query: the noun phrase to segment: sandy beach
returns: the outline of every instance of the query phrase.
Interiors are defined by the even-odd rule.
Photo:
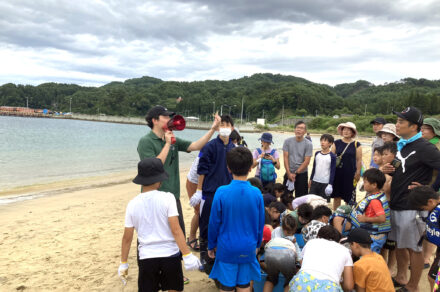
[[[116,274],[120,259],[121,238],[123,233],[125,208],[130,199],[138,194],[140,187],[128,181],[136,174],[134,169],[133,172],[98,178],[94,178],[92,185],[87,181],[78,181],[52,186],[51,195],[29,200],[4,205],[0,205],[0,226],[1,224],[0,259],[3,267],[0,272],[0,291],[137,291],[137,273],[135,240],[132,246],[129,257],[130,270],[128,285],[124,287]],[[190,280],[190,284],[185,285],[185,291],[218,291],[204,272],[183,272]],[[181,197],[187,232],[189,232],[193,210],[189,205],[185,187],[187,169],[181,169],[180,175],[181,183]],[[429,291],[429,286],[426,277],[427,270],[424,270],[419,291]],[[364,161],[368,166],[370,154],[370,147],[363,147]],[[15,195],[25,192],[17,189],[15,193],[4,193],[0,195]],[[284,170],[280,170],[278,180],[280,181]],[[81,185],[87,183],[89,187],[82,189]],[[36,191],[44,191],[45,187],[41,186]]]

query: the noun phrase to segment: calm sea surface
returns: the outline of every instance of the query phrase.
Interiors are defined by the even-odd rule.
[[[75,120],[8,117],[0,116],[0,191],[15,187],[52,182],[72,178],[103,175],[128,170],[136,171],[139,158],[136,150],[139,139],[151,130],[146,126],[83,121]],[[192,141],[196,140],[205,134],[207,130],[195,130],[187,129],[180,132],[175,132],[176,136]],[[244,133],[245,140],[252,150],[260,146],[258,139],[262,134],[256,133]],[[181,153],[180,158],[181,167],[189,167],[198,153]],[[281,150],[283,142],[289,135],[277,133],[274,137],[275,147]],[[314,141],[314,147],[319,147],[319,141]]]

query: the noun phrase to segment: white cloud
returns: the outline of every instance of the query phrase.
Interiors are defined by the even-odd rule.
[[[392,82],[406,77],[438,79],[440,35],[439,15],[431,12],[440,7],[439,1],[397,1],[386,4],[381,1],[342,1],[337,5],[330,1],[317,0],[307,2],[278,0],[274,2],[246,1],[235,2],[225,1],[163,1],[159,2],[129,1],[122,6],[119,2],[95,1],[80,1],[75,3],[68,1],[26,1],[0,2],[0,12],[4,16],[0,21],[0,84],[7,83],[38,84],[44,82],[62,82],[94,85],[146,75],[169,80],[180,80],[231,79],[262,72],[289,74],[305,78],[315,82],[334,84],[364,79],[376,83]]]

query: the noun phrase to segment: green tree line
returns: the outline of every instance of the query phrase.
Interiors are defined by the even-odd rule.
[[[393,110],[400,110],[409,105],[417,106],[427,115],[440,115],[440,80],[432,80],[407,78],[396,82],[382,85],[375,85],[362,79],[354,83],[346,83],[333,86],[315,83],[298,77],[264,73],[227,81],[210,80],[187,82],[165,81],[148,76],[126,80],[125,82],[114,82],[98,87],[87,87],[71,84],[45,83],[37,86],[8,84],[0,85],[0,105],[13,106],[25,106],[28,98],[30,108],[45,108],[55,111],[66,112],[70,110],[70,100],[72,100],[72,112],[88,114],[102,114],[126,116],[143,116],[153,106],[159,104],[186,116],[196,116],[204,120],[209,118],[214,111],[220,111],[223,104],[223,113],[230,113],[236,118],[240,117],[243,103],[243,120],[250,120],[263,117],[273,122],[279,121],[283,112],[285,118],[290,115],[318,115],[351,114],[355,115],[374,114],[389,114]],[[176,102],[180,96],[182,101]]]

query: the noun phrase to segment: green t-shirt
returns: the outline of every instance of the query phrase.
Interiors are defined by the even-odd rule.
[[[180,199],[180,185],[179,162],[179,158],[178,151],[186,151],[192,142],[181,139],[176,137],[176,143],[170,146],[170,149],[168,155],[164,164],[164,169],[167,173],[169,177],[167,180],[163,181],[159,189],[160,191],[169,192],[175,195],[176,199]],[[139,141],[137,150],[141,160],[148,157],[157,157],[160,153],[165,145],[165,141],[158,137],[156,135],[152,130],[147,135],[143,136]]]
[[[438,149],[440,144],[440,142],[439,144],[440,138],[439,136],[435,136],[435,137],[429,140],[429,142],[437,146]]]

